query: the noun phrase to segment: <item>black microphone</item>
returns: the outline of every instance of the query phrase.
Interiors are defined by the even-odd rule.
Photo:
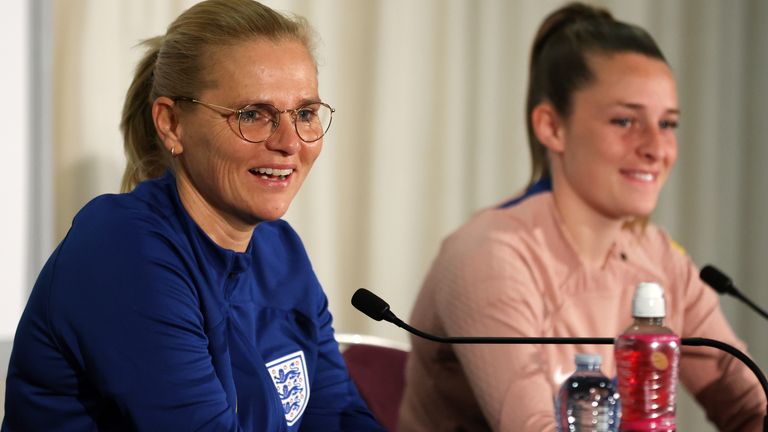
[[[730,278],[714,266],[710,265],[705,265],[700,272],[700,277],[703,281],[714,289],[720,294],[729,294],[737,298],[746,304],[759,314],[768,320],[768,313],[763,309],[743,295],[736,287]]]
[[[396,320],[402,323],[390,310],[389,304],[385,301],[365,288],[361,288],[356,291],[351,300],[353,306],[371,318],[377,321],[385,320],[397,324]]]
[[[376,321],[384,320],[394,324],[419,337],[439,343],[460,344],[576,344],[609,345],[614,344],[614,338],[570,337],[442,337],[426,333],[413,327],[399,319],[390,309],[389,304],[378,296],[365,288],[359,288],[354,294],[351,301],[354,307]],[[698,338],[681,338],[681,344],[685,346],[707,346],[721,350],[737,358],[753,372],[759,381],[768,401],[768,380],[755,362],[744,353],[729,344],[717,340],[697,337]],[[763,424],[763,432],[768,432],[768,405]]]

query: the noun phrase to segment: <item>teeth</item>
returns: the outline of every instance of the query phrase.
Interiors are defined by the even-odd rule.
[[[630,176],[639,180],[649,182],[653,180],[653,174],[649,173],[637,172],[632,172],[628,174],[630,175]]]
[[[293,169],[284,169],[262,168],[255,168],[250,171],[260,174],[266,174],[261,178],[267,178],[267,176],[272,176],[272,175],[280,177],[284,177],[290,175],[293,171]]]

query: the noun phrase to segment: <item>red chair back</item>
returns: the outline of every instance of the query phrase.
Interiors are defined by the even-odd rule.
[[[374,416],[389,431],[396,431],[400,403],[402,399],[404,388],[404,375],[407,352],[398,349],[364,344],[350,345],[343,353],[350,375]]]

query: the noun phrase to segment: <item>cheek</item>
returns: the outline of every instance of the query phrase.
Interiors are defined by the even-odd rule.
[[[208,140],[206,152],[210,162],[218,166],[239,166],[247,162],[253,155],[255,144],[249,143],[245,143],[237,138],[231,133],[218,133],[214,135]]]
[[[597,126],[591,125],[578,128],[569,136],[566,136],[565,154],[571,153],[570,159],[602,160],[618,158],[624,151],[626,138],[620,133]],[[585,119],[584,123],[588,123]]]
[[[596,174],[600,167],[611,164],[624,158],[624,149],[615,138],[613,139],[589,137],[589,139],[580,141],[576,145],[572,146],[570,157],[570,163],[584,175],[589,176]]]
[[[672,137],[668,143],[666,154],[667,164],[670,168],[675,165],[678,155],[678,147],[676,137]]]
[[[195,146],[190,152],[190,156],[188,160],[188,168],[196,173],[201,182],[212,182],[221,185],[231,183],[234,178],[246,171],[241,167],[247,159],[245,152],[239,151],[237,143],[208,140],[202,141],[195,142]]]
[[[303,146],[302,153],[300,157],[303,164],[308,168],[310,168],[318,157],[322,149],[323,145],[322,141],[312,146]]]

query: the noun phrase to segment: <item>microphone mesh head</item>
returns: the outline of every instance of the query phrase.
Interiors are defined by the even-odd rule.
[[[703,267],[700,273],[700,278],[719,293],[724,294],[728,293],[731,291],[733,284],[730,278],[722,272],[713,266],[708,265]]]
[[[352,305],[359,310],[371,318],[377,321],[384,319],[390,308],[387,302],[365,288],[359,288],[354,294],[351,300]]]

